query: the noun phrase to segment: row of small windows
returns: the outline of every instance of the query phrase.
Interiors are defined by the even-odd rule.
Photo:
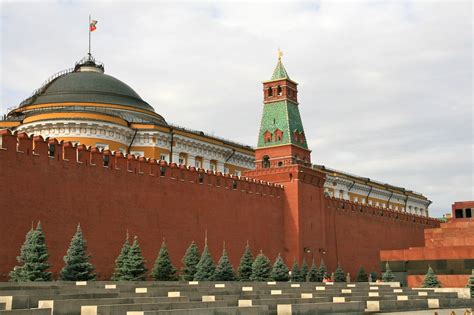
[[[53,158],[55,157],[56,147],[54,144],[48,144],[48,153],[49,157]],[[217,171],[217,166],[215,161],[210,161],[209,166],[211,171]],[[109,164],[109,156],[104,154],[103,159],[103,165],[107,167]],[[107,144],[96,144],[96,147],[100,149],[101,151],[109,148]],[[197,159],[196,158],[194,167],[198,168],[202,168],[202,161]],[[178,164],[186,164],[186,160],[183,156],[179,156]],[[160,154],[160,160],[167,161],[168,163],[168,155],[164,154]],[[138,156],[143,156],[143,152],[136,151],[132,151],[131,154]],[[241,170],[234,170],[234,175],[241,176]],[[230,171],[228,167],[224,167],[224,174],[230,174]],[[124,154],[125,154],[125,151],[122,147],[118,150]],[[80,155],[80,152],[77,153]]]
[[[275,92],[275,87],[269,87],[267,90],[267,97],[273,97],[274,95],[278,96],[282,96],[283,94],[283,89],[279,84],[276,88],[276,95]],[[289,88],[286,88],[287,96],[290,97],[297,94],[296,93],[296,92]]]
[[[293,134],[293,137],[295,142],[304,143],[305,141],[305,137],[304,132],[298,132],[296,129]]]
[[[281,86],[277,86],[277,94],[275,95],[281,96],[283,91],[282,90]],[[268,90],[268,97],[272,97],[273,95],[273,87],[269,87]]]
[[[282,141],[283,139],[283,132],[280,130],[278,129],[277,128],[273,134],[267,130],[264,134],[264,142],[267,143],[275,141]]]
[[[424,214],[426,209],[419,207],[414,207],[410,205],[409,204],[406,211],[405,208],[406,207],[396,205],[388,204],[389,209],[405,211],[409,212],[410,213],[420,214]],[[346,197],[347,192],[340,190],[338,196],[338,198],[343,199],[351,199],[352,202],[366,204],[366,198],[360,198],[356,196],[351,198],[350,197]],[[367,203],[368,205],[372,205],[378,207],[387,208],[387,204],[383,202],[374,201],[369,199]],[[324,193],[328,196],[332,197],[336,197],[336,195],[333,191],[326,188]]]
[[[264,135],[264,141],[265,143],[269,143],[275,141],[279,142],[283,140],[283,132],[278,129],[277,128],[273,134],[269,131],[265,131]],[[305,140],[305,137],[304,132],[298,132],[296,129],[293,134],[293,138],[295,142],[302,143],[304,144]]]

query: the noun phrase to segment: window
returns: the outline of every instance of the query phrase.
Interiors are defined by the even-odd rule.
[[[160,160],[167,161],[168,161],[168,155],[164,154],[160,154]]]
[[[358,197],[355,197],[353,201],[357,203],[358,201]]]
[[[466,208],[465,211],[465,217],[467,218],[471,218],[472,216],[471,208]]]
[[[372,205],[372,200],[369,200],[368,203],[370,205]]]
[[[268,143],[272,141],[272,133],[268,131],[267,130],[264,134],[264,142],[267,143]]]
[[[281,161],[278,162],[278,167],[282,167],[283,166],[283,162]]]
[[[103,158],[103,165],[104,167],[108,167],[109,165],[109,155],[104,155]]]
[[[144,156],[144,151],[132,151],[130,152],[133,156],[134,155],[137,157]]]
[[[224,167],[224,172],[225,174],[229,174],[229,168],[228,167]]]
[[[239,170],[235,170],[235,174],[234,172],[235,175],[240,177],[241,175],[241,171]]]
[[[283,132],[281,131],[282,130],[276,129],[274,133],[275,135],[275,140],[277,141],[281,141],[283,136]]]
[[[461,209],[455,209],[455,218],[463,218],[463,210]]]
[[[340,190],[339,193],[339,198],[342,199],[343,199],[344,195],[344,191],[342,190]]]
[[[365,204],[365,198],[362,198],[361,201],[362,204]]]
[[[54,158],[55,150],[55,146],[54,144],[51,144],[50,143],[49,148],[48,152],[49,156]]]
[[[273,95],[273,89],[274,88],[270,87],[268,89],[268,97],[272,97]]]
[[[262,168],[269,168],[270,166],[270,160],[269,156],[265,155],[263,158],[262,163]]]
[[[214,163],[210,163],[210,170],[212,171],[216,171],[216,165]]]
[[[282,90],[281,86],[278,86],[277,89],[277,95],[280,96],[282,95]]]

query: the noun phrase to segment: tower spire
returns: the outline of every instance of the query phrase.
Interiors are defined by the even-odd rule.
[[[270,80],[263,82],[264,98],[264,108],[261,122],[256,154],[256,168],[263,168],[278,167],[295,164],[310,165],[310,151],[308,148],[299,109],[297,83],[290,79],[282,62],[282,52],[279,48],[278,53],[278,60],[272,76]]]
[[[283,67],[282,59],[283,53],[279,48],[277,53],[278,59],[278,61],[273,73],[271,80],[277,80],[286,79],[290,79],[288,74],[284,66]]]

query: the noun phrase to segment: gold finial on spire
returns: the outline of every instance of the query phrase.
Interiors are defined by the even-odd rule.
[[[283,55],[283,53],[279,47],[278,50],[278,60],[282,60],[281,59]]]

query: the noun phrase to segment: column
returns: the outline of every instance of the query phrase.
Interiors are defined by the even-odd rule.
[[[193,155],[188,154],[187,159],[187,166],[195,167],[195,156]]]
[[[217,161],[217,172],[221,172],[224,173],[224,162],[220,161]]]
[[[210,159],[203,157],[202,160],[202,168],[206,170],[210,170]]]
[[[172,155],[172,159],[171,162],[174,163],[179,164],[179,156],[180,152],[173,151]]]

